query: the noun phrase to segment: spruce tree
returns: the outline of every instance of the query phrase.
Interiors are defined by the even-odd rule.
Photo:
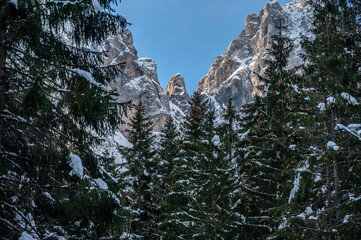
[[[180,137],[176,127],[171,116],[169,116],[166,120],[164,128],[162,131],[160,144],[159,155],[159,176],[160,180],[157,189],[158,200],[160,207],[160,214],[158,217],[159,230],[158,231],[158,237],[169,239],[175,238],[177,234],[176,226],[173,222],[175,217],[170,214],[175,210],[173,206],[177,206],[177,201],[179,200],[174,193],[173,187],[176,183],[176,170],[175,165],[180,156]]]
[[[358,175],[360,158],[360,136],[356,134],[360,121],[360,90],[359,85],[361,78],[359,74],[361,49],[360,44],[360,1],[347,0],[341,1],[321,0],[315,2],[315,16],[313,33],[316,38],[304,41],[305,58],[308,63],[305,68],[305,78],[312,89],[311,100],[315,109],[312,113],[317,121],[321,138],[313,145],[318,151],[318,161],[315,166],[317,177],[315,184],[315,195],[312,196],[316,210],[314,219],[308,220],[314,223],[316,229],[323,229],[322,233],[315,231],[309,231],[315,239],[321,235],[330,239],[344,238],[349,239],[357,238],[360,234],[359,228],[360,204],[360,179]]]
[[[237,141],[237,131],[236,133],[237,126],[238,116],[232,100],[228,100],[226,107],[226,111],[223,117],[223,118],[225,122],[221,125],[220,129],[222,132],[221,136],[221,141],[223,149],[226,152],[228,160],[231,161],[234,159],[235,150],[235,146]]]
[[[190,110],[184,125],[185,132],[182,137],[181,141],[179,157],[174,159],[174,166],[172,172],[172,179],[168,201],[168,212],[166,220],[168,230],[164,232],[163,238],[168,239],[191,239],[198,231],[196,222],[198,218],[197,216],[199,209],[194,207],[197,203],[196,197],[198,194],[195,190],[193,185],[199,177],[196,163],[198,158],[201,154],[202,143],[202,139],[204,127],[203,125],[206,111],[206,103],[201,93],[195,92],[190,102]]]
[[[232,176],[234,172],[231,166],[231,159],[227,157],[227,152],[222,151],[222,145],[220,135],[222,132],[216,124],[215,112],[210,108],[205,117],[204,128],[204,136],[202,142],[202,151],[198,153],[199,160],[197,163],[197,169],[201,175],[193,184],[197,193],[197,205],[199,209],[197,226],[198,232],[195,236],[199,239],[228,239],[232,237],[232,229],[234,229],[238,222],[235,217],[236,215],[231,207],[231,195],[233,191],[233,182]]]
[[[0,2],[0,168],[0,216],[0,230],[2,238],[17,239],[21,235],[31,235],[35,238],[90,238],[115,237],[126,219],[117,196],[118,182],[100,167],[105,160],[95,154],[92,149],[99,142],[100,138],[115,130],[119,117],[119,108],[115,102],[114,93],[105,87],[109,81],[121,71],[121,65],[102,67],[102,60],[107,54],[92,49],[87,46],[100,43],[110,35],[117,32],[117,24],[126,25],[125,18],[111,14],[112,9],[111,5],[118,2],[112,0],[90,1],[84,0],[71,2],[43,0],[25,0],[13,1],[5,0]]]
[[[231,208],[230,199],[232,187],[231,175],[232,171],[229,170],[230,162],[225,153],[222,149],[219,134],[221,132],[216,124],[215,112],[211,109],[207,109],[207,102],[200,93],[195,93],[190,103],[191,107],[185,125],[185,131],[179,157],[175,158],[172,174],[173,179],[169,195],[168,222],[168,230],[164,236],[167,239],[219,239],[232,237],[231,229],[235,221]]]
[[[132,237],[142,239],[144,238],[149,239],[154,238],[154,234],[156,233],[156,216],[159,215],[159,205],[156,194],[157,193],[156,188],[159,183],[157,178],[159,165],[155,156],[155,152],[153,149],[152,122],[145,116],[143,103],[140,101],[134,106],[135,114],[128,124],[129,128],[127,131],[129,135],[129,141],[132,145],[132,148],[122,147],[120,151],[127,161],[122,166],[127,170],[122,174],[125,181],[126,187],[124,194],[125,201],[132,215],[126,230]]]
[[[241,212],[245,220],[242,228],[246,230],[242,237],[264,237],[278,229],[282,229],[281,223],[292,212],[289,204],[293,198],[292,191],[296,192],[300,189],[296,181],[291,182],[302,172],[306,170],[308,165],[307,155],[302,155],[302,150],[307,148],[303,138],[305,114],[302,106],[305,96],[301,88],[301,83],[294,70],[287,69],[288,58],[293,48],[291,40],[284,37],[281,23],[277,28],[278,32],[271,40],[270,57],[264,76],[260,79],[264,81],[264,95],[260,97],[256,96],[254,102],[245,106],[242,110],[240,137],[239,179],[238,200],[242,203],[237,207],[244,208]]]

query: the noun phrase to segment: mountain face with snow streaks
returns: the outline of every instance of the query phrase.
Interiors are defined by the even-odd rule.
[[[282,7],[276,0],[272,0],[257,14],[247,15],[245,28],[230,44],[223,55],[216,57],[207,74],[200,80],[197,90],[202,93],[209,99],[214,109],[221,115],[222,109],[228,100],[232,99],[234,105],[237,109],[242,105],[251,101],[255,95],[261,95],[263,83],[260,79],[266,67],[266,61],[269,57],[268,50],[272,36],[276,34],[276,25],[282,24],[284,28],[284,36],[293,40],[294,48],[288,65],[289,69],[300,65],[304,62],[300,56],[302,52],[301,45],[302,36],[308,35],[312,26],[313,12],[309,0],[296,0]],[[125,29],[117,35],[110,38],[103,47],[108,51],[109,55],[104,61],[105,65],[115,64],[125,62],[125,68],[123,73],[111,82],[111,87],[119,92],[118,102],[122,103],[129,102],[136,103],[141,100],[145,107],[145,113],[154,123],[154,130],[160,132],[167,116],[171,115],[178,124],[184,120],[189,107],[189,96],[186,89],[184,79],[180,74],[175,74],[170,80],[165,90],[161,86],[158,80],[157,65],[151,58],[138,58],[138,54],[133,44],[133,38],[130,29]],[[133,115],[131,110],[127,118],[123,119],[126,123]],[[121,130],[126,130],[127,124],[121,125]]]
[[[106,42],[105,47],[109,53],[108,57],[105,61],[105,65],[116,64],[125,62],[125,68],[118,78],[112,80],[111,87],[116,90],[119,95],[117,99],[119,103],[128,103],[126,102],[136,103],[141,100],[145,107],[145,114],[155,123],[154,128],[155,131],[160,131],[160,123],[164,122],[170,111],[169,100],[158,80],[157,69],[157,65],[152,58],[138,58],[137,51],[133,45],[133,38],[129,29],[125,29],[117,35],[111,38]],[[127,117],[131,118],[134,113],[130,110]],[[123,124],[120,129],[126,129],[126,124]],[[128,118],[124,118],[123,121],[127,122]]]
[[[187,92],[184,79],[181,74],[178,73],[171,77],[171,78],[165,90],[166,95],[168,96],[170,101],[182,110],[184,113],[188,111],[190,98]]]
[[[260,88],[263,84],[257,75],[262,75],[266,65],[266,61],[269,57],[267,49],[272,38],[276,33],[276,25],[282,24],[285,27],[284,36],[294,40],[294,50],[290,59],[289,68],[291,68],[302,64],[302,60],[299,55],[302,51],[300,44],[302,35],[309,33],[312,23],[312,9],[310,3],[306,0],[296,0],[282,7],[277,1],[271,0],[259,14],[252,14],[247,16],[245,29],[230,44],[226,50],[224,55],[216,57],[210,68],[208,73],[200,80],[197,91],[214,96],[221,106],[225,104],[228,100],[233,99],[234,105],[238,108],[243,104],[251,101],[254,95],[262,95]]]

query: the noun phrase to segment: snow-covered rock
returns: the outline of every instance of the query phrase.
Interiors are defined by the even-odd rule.
[[[271,38],[277,32],[275,27],[280,18],[286,27],[284,35],[294,40],[294,49],[289,60],[288,69],[300,65],[304,62],[299,55],[302,51],[301,46],[301,36],[309,34],[312,24],[313,14],[311,6],[307,0],[296,0],[282,7],[277,1],[271,1],[262,9],[258,15],[254,13],[246,17],[246,28],[230,44],[223,55],[216,57],[210,68],[208,73],[200,80],[197,90],[214,96],[221,106],[226,103],[229,99],[233,99],[234,105],[238,108],[243,104],[250,102],[255,94],[259,95],[262,94],[258,87],[263,85],[256,74],[263,74],[266,66],[265,60],[270,59],[267,51]]]
[[[133,39],[131,31],[128,29],[124,29],[123,31],[119,31],[117,35],[112,37],[107,40],[103,47],[108,52],[108,56],[104,60],[104,65],[111,65],[125,63],[124,71],[115,79],[112,80],[111,87],[118,92],[118,103],[125,103],[130,102],[134,104],[140,101],[144,104],[146,116],[150,118],[154,123],[154,131],[160,131],[163,123],[165,122],[166,117],[170,115],[169,99],[165,93],[158,80],[157,69],[157,65],[153,59],[149,58],[138,58],[138,53],[133,44]],[[123,119],[126,123],[132,117],[134,112],[131,109]],[[125,124],[119,127],[124,131],[128,126]]]
[[[178,73],[171,77],[171,78],[165,90],[166,95],[170,98],[169,99],[185,113],[187,112],[190,106],[189,104],[190,98],[187,92],[184,79],[181,74]]]

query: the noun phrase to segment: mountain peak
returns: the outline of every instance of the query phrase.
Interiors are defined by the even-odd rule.
[[[176,73],[178,74],[173,75],[170,80],[165,90],[166,95],[169,97],[170,101],[179,107],[182,111],[186,112],[188,108],[190,98],[188,94],[185,86],[185,82],[183,77],[180,73]]]
[[[262,75],[267,65],[265,60],[269,57],[267,50],[269,46],[272,36],[276,34],[276,25],[280,20],[285,22],[287,26],[284,32],[285,36],[294,40],[294,50],[289,62],[289,67],[293,67],[301,64],[302,60],[298,55],[302,51],[300,42],[303,34],[308,34],[312,24],[312,11],[308,8],[310,0],[295,0],[282,7],[277,0],[270,0],[263,9],[260,10],[259,14],[252,14],[247,16],[246,20],[245,29],[230,44],[223,55],[216,58],[212,64],[208,72],[200,81],[197,90],[199,92],[206,93],[214,97],[222,107],[229,99],[233,99],[234,106],[238,107],[252,100],[253,96],[262,94],[258,87],[263,84],[257,75]]]

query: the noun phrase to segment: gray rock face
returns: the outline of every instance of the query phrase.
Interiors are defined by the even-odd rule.
[[[167,86],[165,90],[166,95],[168,96],[171,102],[181,109],[184,113],[188,112],[190,98],[187,92],[184,79],[181,74],[178,73],[173,76],[172,77]]]
[[[302,59],[297,55],[303,51],[300,46],[301,36],[308,33],[312,25],[312,10],[308,0],[296,0],[282,7],[276,0],[271,0],[259,14],[252,14],[246,17],[246,27],[237,38],[232,41],[226,50],[224,55],[216,57],[208,72],[200,81],[197,89],[210,99],[219,117],[222,113],[222,107],[229,99],[233,99],[234,105],[238,107],[252,100],[253,96],[263,94],[257,87],[264,85],[257,76],[263,74],[266,66],[265,62],[269,57],[267,50],[271,38],[276,32],[275,24],[281,20],[286,27],[284,35],[294,40],[294,48],[288,67],[292,67],[302,64]],[[110,54],[104,61],[105,65],[117,64],[122,62],[126,63],[124,72],[117,78],[112,81],[111,87],[117,90],[119,96],[117,100],[121,103],[129,102],[136,103],[140,101],[144,102],[146,115],[152,119],[155,131],[160,131],[167,116],[172,116],[178,126],[184,120],[189,107],[189,96],[185,87],[184,78],[179,74],[173,75],[165,91],[159,84],[156,63],[150,58],[138,58],[137,51],[134,47],[132,33],[127,29],[115,36],[107,40],[103,47]],[[125,119],[126,123],[133,115],[131,111]],[[122,125],[121,130],[127,129],[127,125]]]
[[[294,50],[290,58],[289,68],[302,64],[302,59],[298,56],[302,51],[300,44],[302,34],[308,34],[312,24],[312,10],[308,0],[296,0],[282,7],[276,0],[271,0],[259,14],[252,14],[246,17],[246,27],[237,38],[232,41],[226,50],[224,55],[216,57],[210,68],[208,73],[200,80],[197,90],[208,95],[213,96],[221,106],[226,103],[229,99],[233,99],[234,105],[238,107],[252,100],[253,96],[263,94],[257,87],[263,85],[257,76],[258,74],[262,75],[266,66],[265,62],[269,57],[267,49],[272,38],[276,33],[276,24],[281,21],[286,27],[284,35],[294,40]]]
[[[111,82],[111,87],[116,90],[119,95],[118,102],[122,103],[129,102],[136,103],[139,101],[143,101],[145,108],[145,114],[155,123],[154,128],[155,131],[160,131],[161,126],[164,122],[170,111],[169,100],[158,80],[157,69],[156,63],[150,58],[138,58],[136,49],[134,48],[132,34],[128,29],[124,29],[124,31],[106,41],[104,48],[109,52],[109,56],[105,61],[105,65],[116,64],[123,62],[126,63],[125,68],[123,73]],[[128,118],[122,119],[126,122],[134,115],[131,110],[128,114]],[[126,124],[120,128],[123,129],[127,129]]]

